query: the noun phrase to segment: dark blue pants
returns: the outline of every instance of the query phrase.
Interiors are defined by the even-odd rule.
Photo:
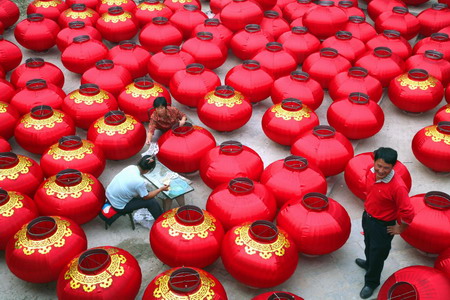
[[[121,214],[126,214],[132,212],[141,208],[147,208],[155,220],[163,213],[162,209],[157,200],[153,198],[145,200],[141,198],[134,198],[128,202],[126,206],[122,209],[115,209]]]

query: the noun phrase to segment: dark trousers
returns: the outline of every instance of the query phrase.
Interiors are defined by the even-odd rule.
[[[387,226],[391,226],[395,224],[395,220],[387,222],[375,219],[366,212],[364,210],[362,221],[362,225],[364,232],[365,251],[366,261],[368,268],[365,277],[365,285],[375,289],[380,283],[381,274],[384,264],[384,262],[388,256],[391,248],[391,242],[394,237],[387,232]]]
[[[158,203],[155,198],[145,200],[141,198],[134,198],[128,202],[126,206],[122,209],[115,209],[121,214],[126,214],[132,212],[141,208],[147,208],[155,220],[163,213],[161,206]]]

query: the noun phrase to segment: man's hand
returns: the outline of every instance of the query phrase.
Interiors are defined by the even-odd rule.
[[[165,184],[159,189],[162,191],[168,191],[170,187],[170,186]]]
[[[408,224],[403,223],[401,224],[396,224],[392,226],[387,226],[387,232],[392,235],[394,235],[401,234],[408,226]]]

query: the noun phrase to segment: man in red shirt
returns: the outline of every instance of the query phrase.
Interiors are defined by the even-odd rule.
[[[414,212],[408,194],[408,190],[400,176],[395,174],[393,168],[397,160],[397,152],[390,148],[381,147],[374,152],[374,167],[368,170],[366,178],[367,188],[367,195],[365,203],[365,209],[362,219],[362,225],[364,232],[365,252],[366,260],[358,258],[354,261],[357,265],[366,270],[365,280],[365,284],[360,293],[360,297],[364,299],[369,298],[380,283],[380,278],[384,263],[389,254],[391,247],[391,242],[394,235],[402,233],[412,221],[414,217]],[[399,219],[399,223],[395,222]]]

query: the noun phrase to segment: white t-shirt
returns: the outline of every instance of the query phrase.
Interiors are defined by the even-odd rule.
[[[141,175],[139,169],[136,165],[128,166],[118,173],[112,180],[108,186],[106,190],[106,196],[114,208],[123,209],[130,200],[134,198],[141,198],[148,195],[145,179]]]

